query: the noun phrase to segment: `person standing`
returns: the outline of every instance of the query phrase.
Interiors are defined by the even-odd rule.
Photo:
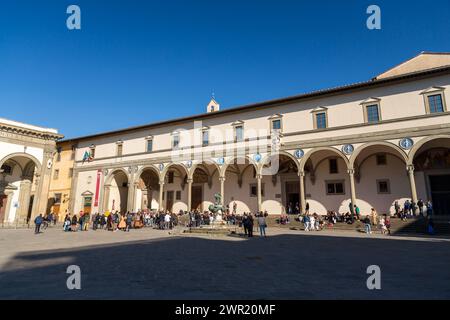
[[[129,212],[127,212],[126,219],[126,230],[124,231],[129,232],[131,227],[132,227],[133,217],[133,215]]]
[[[359,222],[360,218],[360,210],[358,206],[356,205],[355,206],[354,205],[356,218]]]
[[[427,216],[432,216],[433,212],[433,209],[431,201],[427,201],[426,207],[427,209]]]
[[[423,211],[424,201],[423,203],[422,199],[419,199],[417,203],[419,211],[419,215],[422,216],[423,216]]]
[[[363,221],[365,226],[365,230],[366,234],[370,234],[372,233],[371,228],[371,222],[369,216],[367,215]]]
[[[253,237],[253,230],[254,222],[252,214],[250,213],[248,217],[248,235],[249,237]]]
[[[309,210],[310,206],[309,207],[309,202],[306,202],[305,210],[305,214],[308,215],[309,214]]]
[[[385,223],[386,229],[389,236],[391,233],[390,228],[391,230],[391,221],[389,216],[386,216]]]
[[[400,206],[397,200],[396,200],[394,204],[395,214],[396,217],[399,218],[400,218]]]
[[[242,226],[244,230],[244,235],[247,236],[248,234],[248,218],[247,213],[244,212],[241,222]]]
[[[36,217],[34,221],[35,225],[35,234],[39,234],[40,233],[40,229],[41,225],[43,222],[43,217],[41,213],[40,215]]]
[[[265,215],[261,212],[258,217],[258,223],[260,231],[260,236],[262,237],[266,237],[266,231],[265,231],[267,226],[266,222]]]
[[[90,215],[87,211],[83,216],[83,229],[84,231],[88,231],[89,229],[90,219]]]
[[[372,225],[375,226],[377,226],[378,222],[378,215],[375,209],[373,208],[371,208],[372,221]]]
[[[238,202],[234,201],[233,206],[233,214],[236,215],[237,211],[237,203]]]

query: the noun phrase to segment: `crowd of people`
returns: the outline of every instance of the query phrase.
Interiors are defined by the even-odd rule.
[[[142,211],[121,213],[117,211],[113,212],[98,213],[92,214],[83,211],[73,215],[66,213],[63,224],[63,230],[67,232],[73,232],[93,230],[123,231],[128,232],[132,229],[137,229],[148,227],[163,230],[169,230],[180,224],[180,217],[186,216],[184,226],[196,228],[209,225],[215,220],[215,215],[208,211],[194,210],[190,212],[181,211],[177,214],[166,211]],[[309,212],[309,202],[305,206],[305,212],[301,213],[298,203],[294,206],[289,203],[288,214],[283,214],[275,221],[279,224],[285,225],[290,223],[290,216],[297,215],[296,220],[302,223],[306,232],[313,231],[320,231],[326,228],[331,228],[338,223],[353,224],[358,221],[364,224],[364,229],[367,234],[372,234],[374,229],[378,229],[383,234],[390,234],[391,222],[391,214],[379,215],[373,207],[370,214],[362,215],[359,207],[350,203],[348,212],[342,213],[330,211],[324,216]],[[267,221],[268,211],[255,213],[246,212],[241,215],[237,213],[237,206],[235,201],[231,210],[227,209],[223,216],[223,221],[228,225],[243,228],[245,236],[253,237],[254,226],[258,227],[261,236],[266,236]],[[401,207],[396,200],[394,204],[394,217],[404,220],[417,216],[428,216],[429,220],[428,230],[431,234],[433,229],[432,220],[433,209],[430,201],[425,202],[420,199],[417,203],[407,199]],[[46,229],[50,224],[57,225],[58,215],[51,213],[44,216],[40,214],[35,220],[35,233],[40,233],[41,229]]]

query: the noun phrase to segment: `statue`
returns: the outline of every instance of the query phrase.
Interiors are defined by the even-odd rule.
[[[215,203],[209,206],[209,211],[214,214],[214,220],[218,222],[222,221],[222,215],[225,210],[225,208],[222,204],[222,196],[220,193],[216,193],[214,196],[215,200]]]

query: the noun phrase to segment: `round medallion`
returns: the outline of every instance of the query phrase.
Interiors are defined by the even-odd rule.
[[[304,154],[304,151],[301,149],[299,149],[295,151],[294,154],[297,159],[299,159],[303,158]]]
[[[186,167],[191,168],[192,166],[192,161],[190,160],[189,159],[186,163]]]
[[[410,138],[403,138],[399,143],[400,147],[406,150],[408,150],[412,148],[414,144],[414,141]]]
[[[261,154],[258,153],[253,156],[255,157],[253,157],[256,162],[260,162],[262,157]]]
[[[52,166],[52,161],[50,158],[47,163],[47,167],[49,170]]]
[[[159,164],[159,167],[160,171],[163,171],[164,167],[164,164]]]
[[[354,146],[350,144],[347,144],[342,147],[342,152],[347,155],[351,155],[354,151]]]
[[[222,157],[217,159],[217,163],[220,165],[223,165],[225,162],[224,158]]]

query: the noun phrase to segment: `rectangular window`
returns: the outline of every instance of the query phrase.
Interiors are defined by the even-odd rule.
[[[175,172],[171,171],[169,172],[168,173],[168,183],[170,184],[174,183],[174,173]]]
[[[176,200],[181,200],[181,191],[176,191],[176,197],[175,195]]]
[[[76,151],[76,146],[72,146],[71,151],[71,160],[74,160],[75,159]]]
[[[426,98],[428,98],[429,110],[430,113],[437,113],[444,112],[444,110],[442,96],[441,94],[437,94],[435,95],[431,95]]]
[[[123,146],[122,144],[118,144],[117,147],[117,156],[120,157],[122,156],[123,152]]]
[[[323,129],[327,128],[327,123],[326,114],[325,112],[321,112],[316,114],[316,128],[319,129]]]
[[[95,157],[95,147],[91,147],[90,150],[90,155],[93,160]]]
[[[152,152],[153,150],[153,141],[154,140],[151,139],[147,140],[146,145],[146,152]]]
[[[275,120],[273,120],[272,123],[272,130],[276,130],[280,131],[281,129],[281,120],[279,119]]]
[[[69,170],[68,177],[71,178],[73,177],[73,168],[69,168]]]
[[[344,182],[340,181],[336,182],[327,182],[326,185],[326,191],[327,195],[344,195],[345,193]]]
[[[387,159],[386,154],[377,154],[376,157],[376,162],[378,166],[387,165]]]
[[[92,197],[84,197],[84,205],[85,209],[87,207],[91,207],[92,203]]]
[[[250,197],[257,197],[257,184],[250,184]],[[261,184],[261,196],[264,197],[265,191],[265,189],[264,184]]]
[[[366,106],[367,122],[370,123],[376,123],[380,121],[379,111],[379,107],[376,103],[375,105],[370,105]]]
[[[243,141],[244,137],[243,128],[243,126],[236,126],[235,129],[235,140],[236,142],[240,142]]]
[[[61,152],[59,152],[61,151],[57,152],[56,158],[56,162],[60,162],[61,160]]]
[[[202,131],[202,146],[204,147],[209,145],[209,131],[205,130],[206,131]]]
[[[337,159],[329,159],[329,170],[330,174],[337,174],[338,172],[338,163]]]
[[[178,135],[173,135],[172,147],[175,149],[179,147],[180,140],[180,136]]]
[[[378,194],[390,194],[390,184],[389,180],[377,180],[377,188]]]
[[[61,193],[55,193],[54,198],[54,202],[55,200],[54,204],[60,204],[61,202],[61,195],[62,197]]]
[[[53,179],[56,180],[59,178],[59,169],[55,169]]]

